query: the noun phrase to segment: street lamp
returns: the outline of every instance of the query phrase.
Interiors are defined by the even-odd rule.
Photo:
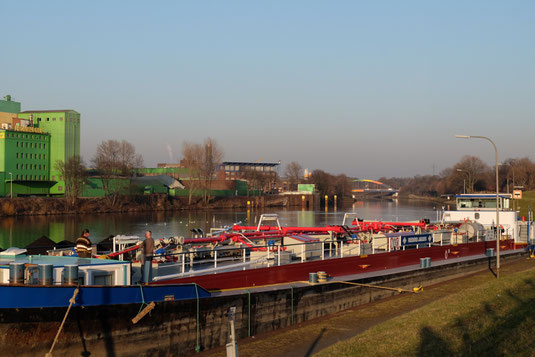
[[[470,175],[469,171],[460,169],[456,169],[457,172],[466,172],[468,176],[468,179],[470,185]],[[466,179],[467,178],[463,179],[463,190],[464,192],[462,193],[466,194]]]
[[[488,141],[493,145],[495,152],[496,166],[495,164],[496,187],[496,257],[497,255],[496,264],[496,277],[499,278],[500,264],[500,240],[501,232],[499,222],[499,185],[498,162],[498,151],[496,146],[494,142],[490,138],[482,136],[455,135],[456,138],[467,139],[484,139]]]
[[[12,172],[7,173],[10,175],[10,199],[12,199],[13,195],[13,189],[12,191],[13,185],[12,186],[13,181],[13,177]]]

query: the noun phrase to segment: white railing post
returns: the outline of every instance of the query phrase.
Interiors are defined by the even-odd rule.
[[[304,247],[304,243],[302,243],[301,246],[301,262],[304,262],[305,260]]]
[[[214,250],[214,268],[217,268],[217,252],[218,251]]]
[[[246,248],[243,248],[243,262],[245,265],[246,261]],[[246,269],[244,264],[243,270],[244,270]]]
[[[325,259],[324,254],[325,247],[324,249],[324,247],[325,243],[326,242],[322,241],[321,248],[322,249],[321,252],[321,259],[323,260]]]
[[[343,241],[340,241],[340,257],[343,258]]]
[[[185,272],[185,261],[186,257],[185,253],[182,253],[182,263],[181,261],[182,265],[181,263],[182,267],[182,274],[186,273]]]
[[[282,265],[280,264],[281,256],[281,248],[280,250],[281,246],[280,245],[276,246],[278,247],[278,266]]]

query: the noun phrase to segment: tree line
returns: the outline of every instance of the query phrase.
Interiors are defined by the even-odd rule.
[[[96,151],[91,160],[94,175],[100,178],[105,196],[108,200],[110,205],[115,206],[118,197],[125,189],[118,179],[136,176],[135,169],[143,167],[143,157],[137,153],[134,146],[126,140],[106,140],[97,145]],[[212,182],[215,178],[217,167],[223,158],[223,151],[217,142],[211,138],[206,138],[203,143],[184,142],[182,149],[182,164],[187,168],[189,175],[188,185],[189,189],[189,203],[191,203],[193,191],[199,189],[202,193],[202,198],[205,203],[209,201]],[[84,185],[87,181],[88,169],[83,160],[80,156],[72,156],[66,161],[59,161],[55,163],[55,168],[65,180],[65,195],[70,203],[74,204],[77,198],[81,196]]]
[[[400,194],[406,195],[411,194],[421,196],[431,196],[436,197],[449,194],[483,192],[496,192],[495,166],[490,166],[477,157],[473,156],[465,156],[452,167],[443,170],[437,175],[417,175],[413,177],[406,178],[394,177],[390,178],[382,177],[378,180],[400,190]],[[498,165],[499,177],[499,191],[505,193],[511,193],[515,187],[525,190],[535,190],[535,163],[525,156],[524,158],[509,158]]]
[[[413,177],[382,177],[377,180],[400,190],[400,194],[405,195],[429,196],[436,197],[449,194],[495,191],[495,168],[488,165],[476,156],[465,156],[452,167],[443,170],[437,175],[417,175]],[[115,179],[135,176],[135,169],[143,167],[143,158],[128,141],[106,140],[99,144],[91,161],[92,168],[95,175],[100,177],[105,195],[111,205],[115,204],[122,189]],[[202,143],[184,142],[182,146],[182,156],[181,165],[188,170],[189,203],[191,204],[194,191],[200,192],[203,203],[209,201],[213,181],[216,177],[216,171],[223,158],[223,150],[213,138],[206,138]],[[344,174],[334,175],[317,168],[304,178],[302,165],[293,161],[287,164],[282,179],[278,176],[276,180],[285,179],[289,190],[297,190],[299,183],[309,183],[314,184],[317,192],[322,195],[332,196],[337,195],[341,198],[351,196],[353,187],[353,179]],[[499,166],[499,188],[501,192],[512,192],[515,187],[527,190],[535,190],[535,163],[528,157],[504,160]],[[74,156],[65,162],[59,161],[55,164],[55,168],[65,180],[65,195],[72,204],[81,194],[89,172],[81,157]],[[274,183],[266,181],[273,179],[253,169],[241,173],[243,178],[247,180],[249,189],[261,190]]]

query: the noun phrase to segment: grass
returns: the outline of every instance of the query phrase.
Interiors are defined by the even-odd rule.
[[[522,199],[520,200],[515,200],[516,209],[521,211],[520,212],[520,216],[523,216],[527,218],[528,206],[533,210],[535,210],[535,191],[526,191],[522,193]]]
[[[320,352],[318,356],[446,356],[452,355],[469,356],[487,356],[502,355],[535,356],[535,339],[533,335],[535,328],[535,267],[528,270],[511,274],[498,280],[492,280],[480,285],[459,291],[422,307],[377,325],[350,339],[336,344]]]

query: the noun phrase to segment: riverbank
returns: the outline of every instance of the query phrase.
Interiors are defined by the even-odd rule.
[[[153,195],[127,196],[120,196],[112,203],[109,199],[100,197],[94,198],[79,198],[74,205],[64,198],[40,197],[26,197],[4,198],[0,199],[0,216],[4,217],[15,216],[48,215],[77,214],[122,213],[136,212],[169,211],[208,209],[229,209],[253,207],[286,207],[293,204],[291,200],[283,196],[238,197],[222,198],[216,198],[205,204],[200,198],[194,198],[190,204],[187,197],[174,197],[166,195],[151,194]]]
[[[475,284],[465,288],[452,287],[454,293],[415,310],[401,315],[378,325],[346,341],[338,343],[322,351],[318,356],[438,356],[461,355],[487,356],[494,355],[532,355],[535,345],[531,333],[535,327],[531,312],[535,306],[535,265],[533,261],[524,261],[523,267],[531,265],[528,270],[517,272],[510,271],[498,280],[488,274],[485,276],[477,275],[469,279]]]
[[[470,353],[454,348],[464,346],[469,347],[470,343],[483,343],[490,347],[495,340],[500,352],[490,354],[499,355],[520,350],[503,349],[509,346],[524,348],[514,333],[528,334],[533,328],[526,323],[532,324],[529,313],[522,315],[517,313],[533,307],[535,290],[532,282],[535,278],[535,261],[522,258],[503,262],[501,269],[501,279],[497,281],[488,268],[473,274],[425,287],[423,292],[418,294],[402,294],[347,310],[322,318],[311,320],[298,325],[240,340],[239,345],[239,356],[271,357],[283,355],[288,357],[309,356],[320,351],[320,356],[415,355],[459,355],[463,354],[478,355],[477,351],[485,351],[479,347]],[[224,347],[202,352],[199,357],[225,356]],[[494,340],[490,333],[504,327],[505,335]],[[485,319],[486,329],[481,330],[479,339],[475,325]],[[426,347],[419,352],[420,342],[426,342],[425,346],[438,348],[433,352]],[[533,348],[533,343],[528,340],[523,354]],[[514,314],[510,319],[501,315],[507,312]],[[408,349],[404,349],[405,340],[412,346]],[[521,322],[517,325],[507,325],[512,321]],[[452,344],[450,338],[456,338],[456,345]],[[509,292],[519,293],[518,299]],[[414,321],[424,321],[422,326]],[[442,334],[447,334],[448,339],[443,339]]]

